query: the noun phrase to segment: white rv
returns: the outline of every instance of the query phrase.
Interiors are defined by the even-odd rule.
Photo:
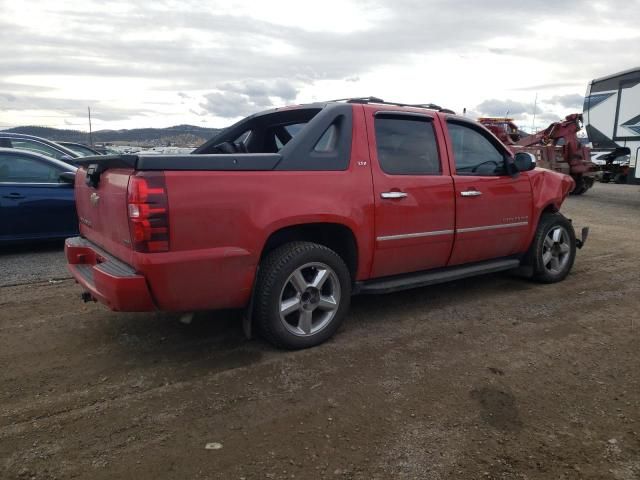
[[[640,67],[593,80],[588,86],[584,102],[583,120],[590,141],[594,150],[611,150],[621,147],[628,147],[630,151],[630,169],[627,178],[627,183],[640,183]]]

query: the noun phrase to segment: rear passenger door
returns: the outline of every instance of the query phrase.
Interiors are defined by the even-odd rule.
[[[444,152],[439,149],[439,145],[444,145],[443,133],[439,124],[432,115],[401,112],[367,110],[367,122],[375,201],[375,251],[371,277],[381,277],[445,266],[451,253],[454,234],[454,205],[453,184]]]
[[[5,152],[0,152],[0,239],[4,240],[69,236],[77,232],[77,217],[75,211],[74,192],[72,184],[60,182],[59,176],[64,170],[40,158],[36,158],[25,152]]]
[[[511,155],[501,143],[481,126],[468,121],[449,119],[447,123],[448,143],[453,162],[452,166],[455,188],[456,210],[456,238],[451,259],[449,265],[456,265],[503,257],[521,253],[525,250],[530,227],[532,204],[532,195],[528,172],[522,172],[514,178],[506,173],[505,156]]]

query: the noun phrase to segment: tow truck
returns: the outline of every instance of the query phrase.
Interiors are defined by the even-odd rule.
[[[581,195],[593,186],[595,178],[599,171],[598,166],[590,160],[590,149],[581,143],[577,134],[583,127],[583,118],[581,113],[568,114],[563,121],[552,123],[546,128],[531,135],[523,135],[511,118],[482,117],[477,120],[491,131],[515,153],[522,151],[531,153],[536,156],[537,166],[569,175],[575,180],[575,187],[571,193],[575,195]]]

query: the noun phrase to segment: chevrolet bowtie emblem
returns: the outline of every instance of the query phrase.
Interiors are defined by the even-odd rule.
[[[100,199],[100,195],[94,192],[90,196],[90,200],[92,204],[92,205],[96,206],[98,203]]]

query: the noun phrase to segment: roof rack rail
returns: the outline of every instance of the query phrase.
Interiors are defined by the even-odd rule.
[[[396,102],[391,102],[385,101],[378,97],[370,96],[368,97],[355,97],[330,100],[327,102],[341,102],[361,104],[367,104],[372,103],[390,105],[405,107],[423,108],[430,109],[445,113],[456,114],[453,110],[448,109],[432,103],[416,104],[408,104]]]

